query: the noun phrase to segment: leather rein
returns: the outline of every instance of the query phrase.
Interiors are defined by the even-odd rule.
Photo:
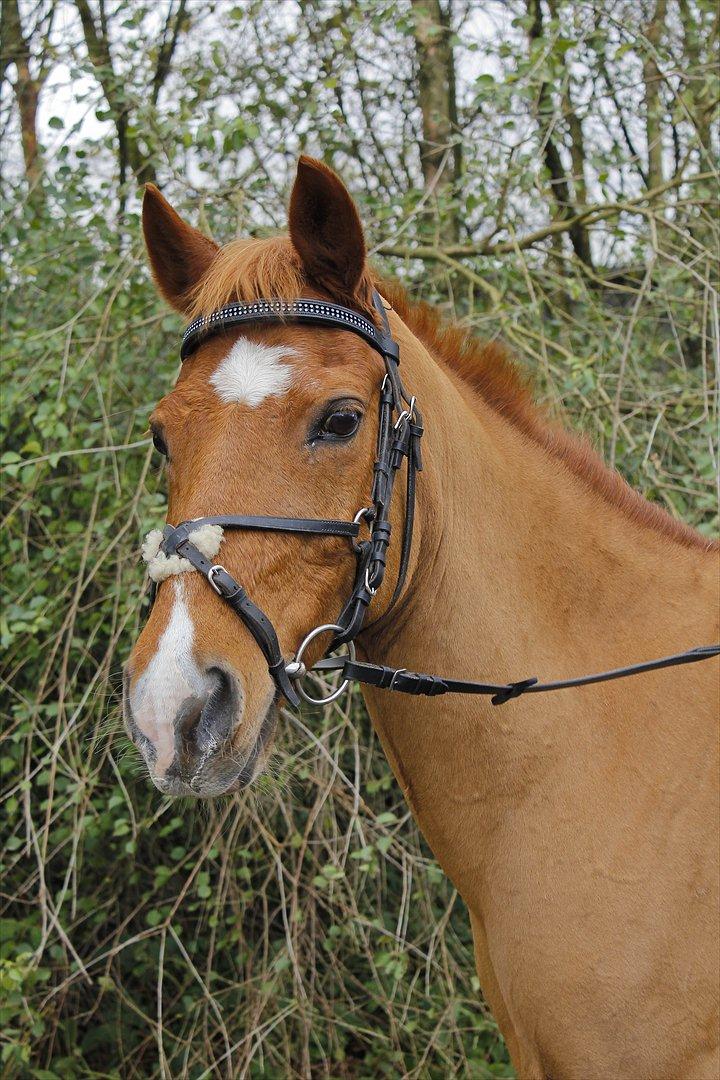
[[[181,359],[185,361],[208,336],[239,326],[258,324],[309,324],[354,332],[383,357],[385,373],[380,392],[378,436],[370,505],[359,510],[352,521],[240,515],[217,515],[165,526],[161,549],[167,557],[175,554],[188,560],[247,627],[264,656],[278,692],[296,709],[301,697],[314,704],[327,705],[341,695],[351,681],[409,694],[433,696],[448,693],[488,695],[495,706],[522,695],[582,686],[707,659],[720,654],[720,645],[704,646],[651,661],[562,681],[541,683],[534,677],[504,684],[461,680],[358,661],[353,642],[363,627],[369,606],[383,583],[391,531],[389,515],[396,478],[403,462],[407,463],[404,522],[397,581],[383,619],[390,613],[401,595],[406,579],[412,544],[417,474],[423,467],[419,448],[424,426],[415,398],[407,394],[399,375],[399,348],[392,336],[383,301],[376,291],[373,296],[380,328],[359,313],[339,305],[308,299],[291,301],[267,300],[231,304],[190,323],[182,339]],[[218,525],[223,528],[296,533],[307,536],[335,536],[348,538],[357,561],[353,588],[335,623],[319,625],[305,637],[291,661],[284,659],[273,624],[224,566],[207,559],[189,539],[190,534],[204,525]],[[309,644],[320,634],[332,633],[333,637],[328,653],[345,644],[349,655],[325,658],[314,665],[313,672],[342,671],[342,684],[326,698],[311,697],[302,686],[308,671],[302,659]],[[359,539],[362,522],[369,529],[367,539]]]

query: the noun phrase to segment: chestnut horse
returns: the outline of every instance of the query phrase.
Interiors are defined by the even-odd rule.
[[[522,698],[496,709],[483,697],[412,698],[367,688],[367,707],[405,797],[435,854],[469,907],[480,981],[521,1077],[718,1078],[718,800],[717,663],[713,661],[580,689]],[[400,602],[384,621],[391,586],[375,597],[372,625],[357,638],[361,657],[417,670],[500,681],[530,673],[559,678],[648,659],[717,638],[718,548],[635,493],[584,444],[543,419],[501,348],[476,342],[372,275],[356,208],[339,178],[320,162],[302,157],[290,204],[289,237],[233,242],[222,248],[180,219],[156,188],[148,186],[142,214],[154,280],[165,299],[188,318],[209,313],[232,301],[307,297],[340,303],[376,321],[371,290],[380,289],[401,354],[403,382],[423,406],[426,427],[411,560]],[[289,324],[228,329],[202,343],[151,417],[155,443],[168,456],[169,522],[226,513],[350,519],[369,501],[383,363],[363,339],[345,330]],[[263,769],[278,717],[276,691],[257,643],[200,575],[192,571],[165,580],[126,668],[125,718],[156,785],[167,794],[213,795],[238,789]],[[272,619],[286,657],[312,627],[333,621],[351,587],[354,567],[346,538],[229,531],[221,561]],[[401,496],[392,505],[393,536],[402,535],[404,508]],[[390,544],[387,580],[396,580],[399,554]]]

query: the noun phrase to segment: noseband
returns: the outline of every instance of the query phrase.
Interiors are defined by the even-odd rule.
[[[423,468],[419,449],[424,425],[415,397],[408,396],[399,374],[399,348],[392,336],[383,301],[377,292],[372,295],[381,329],[355,311],[339,305],[308,299],[291,301],[267,300],[230,304],[189,324],[182,339],[181,358],[184,362],[206,338],[228,329],[257,324],[303,324],[347,330],[359,336],[384,359],[384,376],[380,390],[379,421],[372,490],[369,505],[358,510],[353,521],[241,515],[221,515],[196,519],[164,528],[161,549],[167,557],[176,555],[187,560],[241,619],[262,651],[278,692],[296,709],[301,697],[314,704],[327,704],[339,696],[352,680],[385,689],[430,696],[451,692],[489,695],[494,705],[525,694],[585,685],[706,659],[720,653],[720,645],[707,646],[640,664],[563,681],[541,684],[534,677],[505,685],[458,680],[356,661],[354,640],[363,628],[368,608],[383,583],[391,534],[390,511],[396,476],[404,460],[407,464],[404,523],[397,580],[383,619],[396,605],[406,580],[412,544],[417,473]],[[224,528],[295,533],[307,536],[334,536],[348,538],[357,562],[353,588],[335,623],[319,625],[304,638],[293,660],[284,659],[272,622],[221,564],[212,562],[189,540],[190,534],[208,524]],[[302,687],[307,671],[302,659],[309,644],[320,634],[332,633],[331,651],[346,644],[349,656],[325,658],[315,665],[314,671],[342,670],[342,685],[327,698],[313,698]],[[360,541],[361,523],[367,527],[369,535]]]

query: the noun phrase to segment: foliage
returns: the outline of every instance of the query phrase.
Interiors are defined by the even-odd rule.
[[[52,28],[40,19],[30,61],[46,51],[41,181],[22,165],[16,108],[6,82],[1,113],[9,148],[3,180],[4,356],[3,396],[4,602],[0,624],[7,710],[2,747],[5,831],[0,964],[3,1073],[42,1078],[168,1076],[488,1077],[513,1075],[495,1024],[479,1000],[466,912],[417,833],[357,696],[325,713],[285,718],[272,773],[250,793],[206,807],[169,802],[152,789],[122,733],[118,707],[121,663],[143,615],[137,540],[164,512],[163,480],[147,437],[147,414],[175,377],[179,321],[155,299],[140,249],[135,153],[184,210],[219,238],[281,227],[293,163],[300,149],[320,153],[342,172],[358,198],[379,265],[485,337],[502,336],[513,346],[552,411],[562,408],[634,485],[707,533],[717,530],[717,403],[713,367],[718,338],[713,104],[718,98],[711,47],[714,4],[671,2],[660,37],[648,38],[655,2],[546,3],[541,33],[533,38],[534,4],[454,3],[450,12],[457,73],[459,172],[429,188],[421,166],[414,8],[404,1],[193,3],[179,20],[177,4],[115,1],[105,10],[112,69],[92,64],[74,4],[54,3]],[[648,56],[661,72],[662,191],[650,197],[646,115]],[[552,139],[568,174],[576,215],[585,209],[592,251],[590,263],[578,256],[546,151]],[[157,62],[178,18],[179,31],[170,69],[153,101]],[[574,169],[573,112],[583,121],[583,185]],[[43,5],[19,5],[26,27]],[[121,131],[135,141],[123,167]]]

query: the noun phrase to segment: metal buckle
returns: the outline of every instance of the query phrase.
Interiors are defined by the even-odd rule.
[[[398,677],[399,676],[407,672],[409,670],[406,668],[400,668],[395,670],[393,674],[389,685],[387,690],[393,690],[395,687],[395,682]]]
[[[376,514],[374,505],[363,508],[357,512],[353,519],[354,523],[359,525],[363,520],[370,531]],[[352,547],[356,557],[360,557],[368,540],[363,541],[353,538],[352,543]]]
[[[359,509],[353,519],[353,523],[358,524],[363,520],[369,523],[372,519],[374,517],[375,511],[374,507],[370,506]]]
[[[213,573],[221,571],[228,574],[226,569],[220,564],[213,564],[207,572],[207,579],[213,589],[219,596],[224,597],[226,593],[214,582]]]
[[[414,422],[415,418],[415,413],[416,397],[412,395],[408,408],[403,410],[399,415],[394,425],[394,430],[397,431],[404,422],[407,421]]]
[[[336,700],[345,692],[351,680],[345,679],[340,686],[328,696],[323,698],[315,698],[308,694],[302,686],[302,681],[308,673],[302,659],[304,652],[310,643],[319,635],[326,632],[342,632],[343,628],[337,624],[322,624],[308,633],[299,646],[294,659],[287,664],[285,670],[288,677],[295,681],[298,694],[308,703],[325,706]],[[354,661],[356,657],[355,642],[349,641],[345,643],[350,660]]]
[[[369,578],[370,574],[371,566],[367,566],[365,573],[365,587],[373,598],[377,594],[378,588],[371,585]],[[372,565],[375,566],[374,562]]]

